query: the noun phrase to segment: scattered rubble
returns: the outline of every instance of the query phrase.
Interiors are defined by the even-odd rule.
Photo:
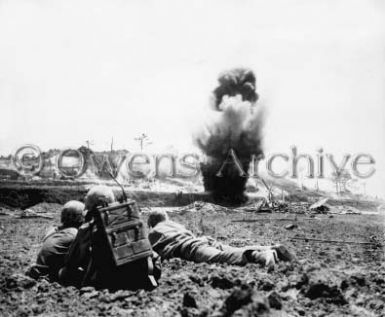
[[[60,212],[63,206],[60,204],[55,203],[51,203],[41,202],[43,203],[39,203],[29,208],[28,209],[28,210],[37,214],[52,214],[56,213],[56,214]]]
[[[384,316],[385,288],[385,255],[382,249],[373,245],[384,245],[383,226],[382,218],[377,215],[348,217],[337,215],[333,218],[321,215],[310,219],[309,203],[299,203],[285,202],[286,208],[280,215],[277,211],[264,215],[247,211],[238,212],[233,209],[199,202],[195,211],[190,204],[181,214],[177,211],[169,214],[171,218],[184,224],[196,232],[204,227],[203,233],[208,233],[221,242],[234,246],[243,246],[256,243],[267,245],[281,242],[295,252],[297,260],[293,263],[281,263],[274,272],[269,273],[252,264],[241,267],[222,264],[193,263],[179,259],[164,260],[160,287],[150,292],[119,291],[114,293],[89,287],[78,289],[41,280],[37,281],[24,277],[23,273],[36,257],[42,233],[53,220],[40,218],[21,221],[15,217],[0,217],[0,315],[31,316],[63,316],[70,315],[93,316],[116,316],[133,315],[141,317],[148,316],[326,316]],[[58,206],[53,206],[34,213],[58,215]],[[290,224],[300,224],[296,230],[284,230],[284,224],[278,219],[288,220]],[[309,244],[311,239],[332,241],[325,243]],[[365,244],[346,244],[350,242],[365,242]],[[3,208],[6,213],[18,213]],[[259,219],[260,221],[247,222],[248,219]],[[241,218],[246,221],[242,222],[233,221]],[[302,214],[294,211],[305,210]]]
[[[40,203],[29,208],[22,210],[15,208],[9,208],[4,205],[0,207],[0,216],[7,216],[19,218],[38,218],[53,219],[59,215],[61,208],[62,210],[62,205],[55,203]]]
[[[329,213],[334,214],[362,214],[362,212],[356,208],[349,206],[337,206],[329,211],[331,212]]]
[[[322,199],[313,204],[309,207],[309,210],[314,211],[321,213],[325,213],[329,211],[330,209],[330,207],[326,204],[328,200],[328,198],[322,198]]]
[[[232,211],[229,208],[222,206],[216,204],[199,201],[198,201],[183,207],[178,208],[175,212],[181,214],[179,215],[183,215],[187,213],[193,213],[212,214],[223,213],[224,215]]]
[[[198,201],[186,206],[170,210],[182,215],[189,213],[198,213],[207,214],[220,213],[224,214],[233,213],[248,213],[252,214],[263,213],[281,213],[304,214],[312,215],[319,214],[327,214],[331,215],[336,214],[362,214],[362,212],[356,208],[349,206],[331,206],[327,204],[328,198],[322,198],[322,199],[313,204],[306,202],[291,202],[275,201],[271,203],[266,199],[261,199],[255,202],[251,202],[241,207],[231,208],[206,202]]]
[[[25,209],[24,211],[23,209],[19,215],[19,218],[39,218],[54,219],[54,215],[51,213],[52,214],[42,213],[38,213],[30,209]]]

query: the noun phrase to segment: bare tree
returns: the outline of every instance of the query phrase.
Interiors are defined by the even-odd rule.
[[[335,183],[336,189],[336,194],[339,195],[348,191],[347,187],[346,186],[348,182],[352,180],[352,178],[349,172],[345,170],[343,170],[341,171],[332,173],[331,180]]]

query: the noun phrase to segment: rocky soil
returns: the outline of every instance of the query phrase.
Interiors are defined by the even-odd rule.
[[[2,208],[0,219],[0,316],[7,316],[228,316],[385,316],[385,285],[384,218],[379,215],[317,215],[284,213],[252,213],[201,207],[198,211],[172,212],[172,218],[185,224],[197,234],[210,235],[222,242],[235,245],[283,243],[296,253],[297,261],[291,264],[280,264],[273,273],[252,264],[242,267],[222,265],[196,264],[177,259],[164,262],[160,287],[151,292],[139,291],[119,291],[112,294],[105,290],[98,291],[92,288],[77,289],[72,287],[63,287],[56,283],[51,284],[44,280],[35,281],[25,277],[23,273],[35,258],[44,232],[51,225],[58,221],[60,205],[45,206],[44,211],[56,215],[56,219],[34,218],[19,218],[10,216],[18,211]],[[369,244],[317,242],[303,237],[338,241],[365,242]]]

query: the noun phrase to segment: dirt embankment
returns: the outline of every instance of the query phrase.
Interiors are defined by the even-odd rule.
[[[89,184],[79,183],[63,182],[63,184],[54,183],[45,184],[37,183],[10,182],[6,183],[0,183],[0,203],[9,206],[23,209],[28,208],[42,202],[55,203],[63,204],[70,200],[76,200],[83,201],[88,189],[98,183],[87,183]],[[134,199],[142,206],[180,206],[189,204],[196,200],[211,201],[211,197],[206,193],[202,192],[184,192],[176,186],[173,191],[164,192],[139,189],[132,187],[125,187],[125,191],[128,198]],[[118,186],[110,185],[113,189],[115,195],[119,200],[122,196],[122,191]]]

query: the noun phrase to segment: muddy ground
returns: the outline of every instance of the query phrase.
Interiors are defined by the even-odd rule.
[[[242,267],[223,265],[196,264],[177,259],[164,262],[160,286],[152,292],[138,291],[120,291],[113,293],[86,288],[80,290],[41,280],[36,282],[21,275],[35,258],[42,237],[46,229],[59,219],[19,219],[9,216],[0,216],[0,316],[7,316],[166,316],[359,316],[385,316],[385,291],[384,218],[379,215],[318,215],[311,217],[307,214],[297,215],[289,213],[244,213],[202,208],[194,213],[190,210],[172,215],[174,219],[188,225],[195,233],[210,235],[222,242],[235,245],[283,243],[296,253],[297,261],[292,264],[280,264],[274,272],[268,272],[252,264]],[[358,244],[324,243],[293,239],[302,236],[321,239],[369,242],[374,244]],[[59,213],[59,206],[52,205],[50,212]],[[2,212],[16,212],[3,209]]]

